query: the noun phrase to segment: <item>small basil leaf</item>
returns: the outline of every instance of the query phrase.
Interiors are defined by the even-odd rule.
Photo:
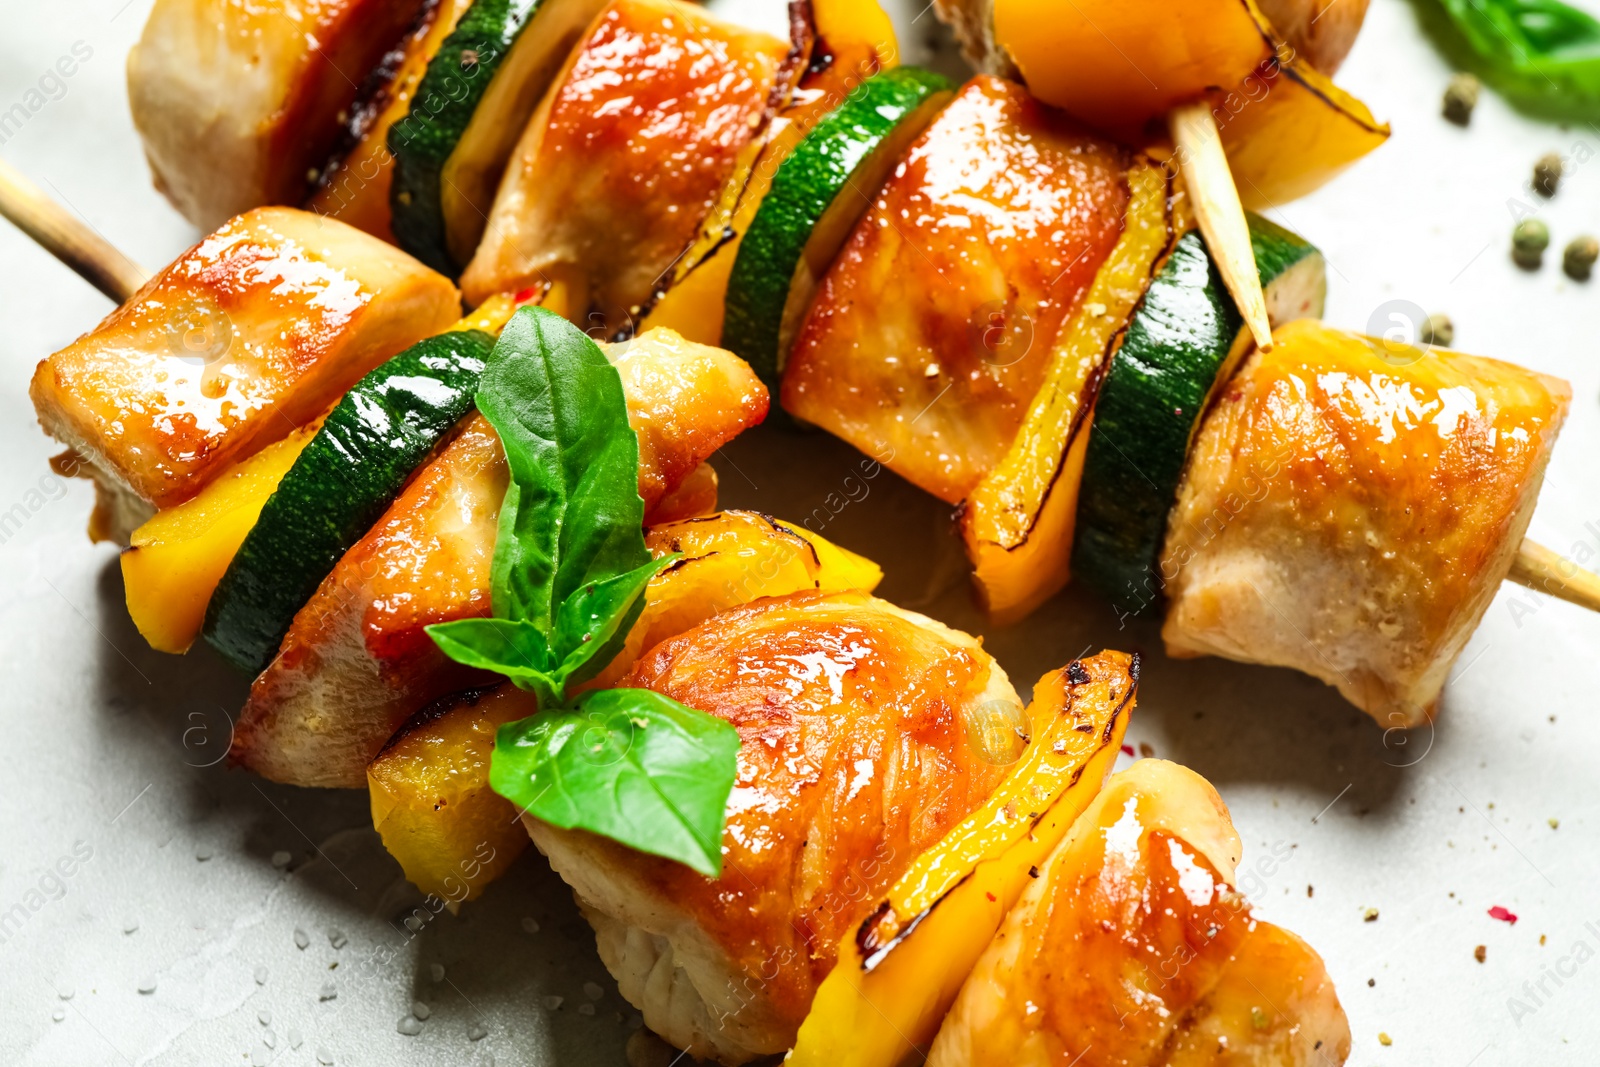
[[[571,707],[546,712],[500,727],[491,760],[490,783],[495,791],[535,817],[560,828],[589,830],[641,851],[674,859],[711,878],[721,875],[721,845],[727,800],[737,775],[738,732],[728,723],[647,689],[610,689],[587,692]]]
[[[579,329],[546,309],[530,306],[519,311],[505,327],[486,367],[477,396],[478,408],[499,433],[512,479],[501,510],[491,577],[491,598],[496,617],[528,620],[550,635],[556,609],[580,586],[638,568],[651,559],[641,536],[644,507],[638,492],[638,441],[629,424],[620,375],[597,345]]]
[[[580,587],[561,604],[556,616],[553,638],[552,661],[556,663],[558,675],[567,687],[584,682],[598,674],[621,650],[631,629],[645,606],[644,595],[650,579],[681,557],[674,554],[655,559],[631,571]]]
[[[450,658],[465,665],[497,672],[508,677],[520,688],[537,693],[541,707],[554,707],[562,701],[564,691],[553,669],[552,657],[544,634],[530,622],[491,618],[472,618],[431,625],[425,629],[437,646]]]

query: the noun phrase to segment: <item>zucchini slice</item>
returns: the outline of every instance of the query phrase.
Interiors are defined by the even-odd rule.
[[[821,278],[900,156],[953,96],[954,86],[945,77],[914,67],[900,67],[880,72],[865,80],[842,104],[821,120],[779,167],[768,192],[744,236],[728,282],[722,346],[742,357],[769,383],[776,383],[783,370],[792,338]]]
[[[586,28],[605,6],[605,0],[475,0],[431,60],[414,96],[409,114],[390,128],[388,143],[395,162],[391,191],[392,229],[401,248],[453,278],[470,259],[483,231],[504,167],[537,104],[567,60]]]
[[[1192,438],[1217,383],[1225,382],[1249,347],[1249,336],[1198,231],[1191,231],[1179,239],[1130,320],[1122,344],[1113,357],[1094,410],[1079,499],[1072,572],[1109,598],[1122,613],[1139,614],[1160,600],[1163,582],[1156,563]],[[1296,318],[1321,316],[1326,292],[1325,262],[1320,252],[1302,238],[1255,215],[1248,216],[1253,246],[1272,325]]]
[[[243,669],[256,673],[270,662],[292,620],[346,551],[368,531],[420,464],[468,411],[495,339],[480,331],[459,331],[428,338],[403,351],[361,379],[338,404],[280,482],[221,579],[207,609],[203,636],[221,655]]]

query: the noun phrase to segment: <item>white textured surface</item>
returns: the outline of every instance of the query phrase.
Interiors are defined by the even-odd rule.
[[[0,1062],[30,1065],[314,1063],[320,1046],[339,1064],[619,1063],[628,1017],[561,887],[531,855],[460,918],[443,915],[409,937],[397,919],[413,899],[367,827],[366,797],[277,788],[214,766],[244,685],[205,652],[178,660],[144,650],[124,614],[114,552],[82,537],[90,491],[51,479],[24,386],[35,361],[86,329],[108,309],[102,297],[1,225],[0,439],[13,460],[0,468],[0,513],[20,503],[28,517],[0,543],[0,726]],[[1356,1034],[1352,1065],[1582,1064],[1600,1037],[1600,827],[1594,759],[1600,751],[1600,618],[1511,587],[1499,597],[1462,659],[1436,729],[1390,739],[1324,687],[1300,676],[1214,661],[1168,662],[1151,625],[1121,631],[1104,603],[1072,590],[1020,627],[988,634],[990,646],[1023,685],[1089,646],[1139,647],[1150,653],[1131,739],[1207,774],[1229,802],[1247,849],[1241,872],[1265,914],[1305,935],[1328,959]],[[1506,259],[1512,201],[1538,203],[1558,247],[1576,233],[1600,231],[1600,164],[1580,164],[1548,205],[1526,189],[1532,160],[1548,149],[1600,151],[1600,134],[1526,121],[1487,92],[1468,132],[1436,117],[1447,67],[1421,37],[1412,5],[1378,0],[1341,81],[1396,125],[1394,141],[1330,188],[1278,214],[1328,253],[1333,323],[1364,329],[1380,304],[1397,297],[1454,316],[1459,347],[1516,361],[1572,380],[1576,400],[1534,523],[1534,536],[1563,551],[1600,550],[1599,289],[1564,280],[1553,256],[1539,275],[1517,272]],[[194,238],[150,187],[126,110],[121,67],[149,0],[94,0],[48,5],[0,0],[0,112],[80,40],[94,51],[65,87],[0,144],[0,152],[148,266],[163,263]],[[760,505],[794,518],[837,510],[824,532],[890,563],[889,597],[978,632],[947,510],[887,476],[846,485],[858,457],[833,441],[762,430],[729,449],[722,465],[726,503]],[[396,1029],[418,999],[433,1009],[416,1037]],[[918,61],[931,14],[903,35],[908,60]],[[720,5],[775,23],[775,0]],[[593,1017],[576,1012],[591,980],[604,990]],[[91,856],[64,878],[47,873],[76,849]],[[1514,927],[1486,916],[1497,903],[1521,916]],[[293,854],[288,874],[271,864],[278,849]]]

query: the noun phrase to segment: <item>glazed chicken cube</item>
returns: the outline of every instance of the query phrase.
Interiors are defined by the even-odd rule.
[[[366,765],[407,718],[441,695],[492,679],[443,657],[424,630],[429,624],[490,614],[490,575],[500,506],[509,478],[498,437],[482,416],[471,415],[453,440],[416,476],[369,533],[344,556],[295,618],[278,654],[256,681],[235,730],[232,759],[271,780],[306,786],[359,787],[365,783]],[[608,350],[621,373],[631,422],[640,440],[640,488],[647,510],[689,477],[712,452],[766,415],[768,394],[745,363],[725,351],[685,341],[670,331],[656,329]]]
[[[1058,113],[1035,103],[1020,85],[981,75],[967,84],[901,161],[827,272],[797,334],[782,386],[784,409],[843,438],[925,490],[954,504],[964,498],[1005,453],[1044,377],[1054,340],[1120,236],[1128,196],[1122,150],[1086,135]]]
[[[1241,845],[1222,802],[1206,780],[1177,764],[1145,758],[1111,779],[1030,883],[964,984],[930,1051],[928,1067],[1049,1067],[1071,1063],[1086,1067],[1338,1067],[1351,1050],[1349,1028],[1321,959],[1296,937],[1252,917],[1249,902],[1232,885]]]
[[[722,877],[710,880],[681,865],[582,831],[564,831],[525,817],[532,838],[567,882],[596,930],[601,957],[647,1026],[691,1054],[735,1065],[788,1049],[845,935],[916,856],[987,798],[1005,771],[983,759],[964,733],[965,716],[993,700],[1021,704],[1004,673],[975,639],[861,593],[812,593],[767,599],[718,615],[646,653],[619,685],[650,688],[734,724],[742,737],[738,774],[727,810]]]
[[[735,168],[739,154],[759,126],[788,45],[769,36],[724,24],[677,0],[619,0],[602,13],[529,124],[507,168],[476,255],[462,276],[462,288],[471,302],[557,278],[569,285],[578,309],[593,309],[589,325],[610,335],[630,327],[666,280],[667,273],[692,242]]]
[[[238,213],[266,204],[301,204],[339,137],[344,117],[369,73],[415,21],[425,6],[423,0],[312,0],[254,3],[243,0],[157,0],[127,63],[129,104],[158,188],[188,220],[203,230],[213,229]]]
[[[1169,601],[1163,636],[1172,655],[1208,654],[1299,669],[1328,683],[1386,727],[1409,727],[1430,719],[1448,672],[1507,574],[1527,526],[1571,394],[1567,383],[1509,364],[1437,349],[1389,351],[1383,343],[1302,320],[1278,329],[1272,351],[1253,354],[1224,387],[1196,436],[1163,547],[1161,574]]]
[[[321,414],[363,375],[400,350],[453,324],[460,316],[459,296],[450,281],[396,249],[348,226],[295,209],[263,207],[236,218],[181,256],[87,335],[40,363],[29,389],[43,427],[85,460],[102,491],[101,519],[92,533],[125,544],[131,529],[157,509],[184,502],[221,471]]]

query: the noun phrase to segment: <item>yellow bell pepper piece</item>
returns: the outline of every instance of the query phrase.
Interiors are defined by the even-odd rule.
[[[488,774],[495,730],[501,724],[531,715],[537,710],[531,695],[506,685],[476,702],[463,701],[436,715],[421,715],[368,766],[368,781],[374,824],[412,883],[452,904],[474,898],[507,867],[528,841],[512,804],[489,789]],[[873,589],[883,576],[876,564],[805,530],[753,512],[727,512],[653,527],[646,536],[653,554],[681,553],[685,559],[652,579],[646,591],[646,605],[619,656],[584,689],[616,684],[644,651],[718,613],[763,597],[813,590]]]
[[[1139,660],[1118,652],[1104,652],[1040,679],[1029,712],[1034,736],[1018,765],[987,802],[914,862],[855,933],[839,946],[839,960],[820,987],[786,1063],[792,1067],[892,1067],[908,1057],[924,1054],[963,981],[1030,880],[1030,870],[1041,864],[1097,794],[1113,767],[1135,699]]]
[[[140,633],[155,650],[177,654],[187,651],[200,631],[211,595],[268,499],[317,429],[315,424],[299,430],[239,462],[188,501],[160,512],[136,529],[120,559],[128,611]]]
[[[1306,195],[1385,142],[1390,134],[1389,125],[1378,123],[1364,103],[1333,85],[1327,77],[1298,58],[1282,66],[1275,75],[1262,81],[1265,89],[1246,90],[1266,94],[1256,103],[1238,104],[1238,96],[1232,93],[1212,109],[1218,119],[1222,142],[1244,206],[1257,211]]]
[[[1185,0],[1177,5],[1141,0],[1079,0],[1066,6],[1051,0],[994,0],[995,41],[1011,55],[1033,95],[1111,133],[1138,141],[1152,121],[1160,122],[1175,105],[1209,96],[1242,201],[1253,209],[1271,206],[1308,193],[1387,140],[1389,128],[1376,122],[1364,103],[1341,91],[1285,43],[1254,0]]]
[[[816,37],[812,52],[830,55],[831,61],[820,74],[807,74],[795,91],[790,104],[774,120],[758,155],[734,174],[727,188],[736,191],[736,207],[717,216],[719,221],[685,257],[673,283],[647,315],[639,332],[658,326],[671,328],[690,340],[712,345],[720,344],[728,282],[740,243],[768,190],[780,164],[822,117],[837,106],[864,78],[898,63],[898,44],[891,21],[876,0],[813,0],[811,8]]]
[[[406,51],[390,77],[381,112],[365,124],[362,137],[341,160],[333,174],[325,178],[306,205],[307,210],[343,221],[389,243],[397,243],[391,228],[390,196],[394,158],[388,147],[388,133],[391,127],[411,112],[413,98],[431,60],[471,4],[471,0],[438,0],[424,17],[428,20],[426,28],[412,33],[400,44]]]
[[[853,73],[853,79],[843,87],[845,92],[871,73],[897,65],[899,57],[898,44],[892,21],[877,0],[813,0],[810,5],[819,48],[832,57],[831,67],[843,67]],[[812,89],[814,84],[807,82],[803,88]],[[839,102],[836,98],[829,106],[834,106]]]
[[[1068,5],[1055,0],[993,0],[994,41],[1012,57],[1033,95],[1091,124],[1136,139],[1149,119],[1163,117],[1173,106],[1200,97],[1213,87],[1240,85],[1273,51],[1273,40],[1260,28],[1268,24],[1253,0],[1076,0]]]
[[[596,688],[614,684],[643,652],[717,614],[764,597],[785,595],[806,590],[872,592],[883,578],[879,565],[800,527],[749,511],[729,511],[656,526],[647,532],[647,543],[657,556],[676,551],[684,557],[677,565],[656,576],[647,588],[646,605],[617,658],[586,687]]]
[[[391,742],[367,768],[373,822],[389,852],[399,861],[408,879],[421,890],[454,905],[475,898],[508,868],[529,842],[512,804],[492,792],[488,783],[489,763],[498,726],[535,714],[538,706],[533,695],[506,684],[490,693],[459,698],[439,715],[419,715],[420,723]]]
[[[1004,624],[1023,617],[1067,583],[1079,487],[1092,421],[1093,396],[1120,333],[1143,295],[1161,257],[1171,246],[1175,230],[1169,209],[1173,180],[1165,167],[1147,159],[1135,163],[1128,175],[1130,194],[1123,233],[1055,343],[1044,380],[1008,452],[971,494],[962,511],[962,532],[979,591],[991,618]]]

